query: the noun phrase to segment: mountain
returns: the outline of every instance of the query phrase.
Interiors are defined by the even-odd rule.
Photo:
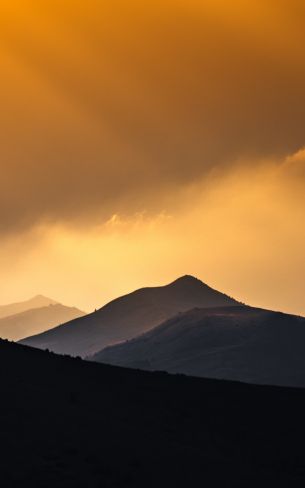
[[[271,311],[243,306],[239,307],[204,309],[196,309],[177,315],[154,329],[130,341],[105,349],[90,359],[94,361],[148,370],[162,370],[172,373],[179,373],[196,376],[235,380],[261,384],[268,384],[305,387],[305,318]]]
[[[26,301],[5,305],[0,305],[0,319],[6,317],[27,311],[28,310],[39,308],[46,307],[50,305],[55,305],[57,302],[53,300],[42,295],[38,295]]]
[[[56,326],[60,324],[84,315],[84,313],[76,308],[66,306],[59,304],[52,304],[39,308],[35,308],[7,317],[0,319],[0,337],[6,339],[17,341],[29,335],[40,333]]]
[[[304,449],[305,427],[305,390],[261,386],[144,372],[102,365],[65,357],[7,342],[0,341],[0,377],[1,391],[0,414],[0,450],[1,488],[39,487],[48,488],[97,488],[104,487],[161,488],[206,486],[210,488],[227,487],[297,488],[305,485],[305,456]]]
[[[239,304],[235,300],[211,288],[199,280],[191,276],[185,276],[166,286],[147,288],[143,288],[112,301],[99,310],[93,313],[36,336],[30,337],[22,341],[23,344],[44,349],[48,349],[57,353],[69,354],[74,356],[79,355],[84,357],[99,351],[109,345],[124,341],[151,329],[165,320],[178,313],[196,307],[232,306]]]

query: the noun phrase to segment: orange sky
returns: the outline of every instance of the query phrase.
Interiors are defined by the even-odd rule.
[[[50,0],[2,0],[0,7],[0,140],[1,146],[0,177],[0,303],[23,299],[39,292],[89,310],[117,295],[137,287],[170,281],[181,274],[192,273],[212,285],[249,303],[304,314],[305,271],[303,226],[305,177],[304,137],[305,115],[305,7],[303,1],[179,0],[148,1]]]

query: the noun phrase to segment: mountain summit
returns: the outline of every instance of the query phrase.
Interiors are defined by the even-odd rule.
[[[185,275],[178,278],[169,285],[167,286],[173,286],[181,284],[186,286],[189,285],[196,285],[202,287],[202,285],[208,286],[207,285],[197,278],[191,275]]]
[[[210,307],[235,306],[240,304],[230,297],[211,288],[199,280],[191,276],[184,276],[165,286],[142,288],[112,301],[96,312],[72,321],[44,333],[26,339],[21,342],[30,346],[51,350],[58,353],[85,356],[93,354],[110,345],[125,341],[149,330],[175,315],[197,307],[204,308]]]

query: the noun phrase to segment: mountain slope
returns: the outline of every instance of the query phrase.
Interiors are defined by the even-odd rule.
[[[162,370],[173,373],[180,373],[197,376],[235,380],[257,383],[305,387],[305,319],[300,317],[245,306],[243,307],[204,309],[195,309],[179,315],[171,319],[149,332],[130,341],[105,349],[90,359],[95,361],[123,366],[152,370]]]
[[[109,345],[117,343],[131,338],[150,329],[176,314],[195,307],[233,306],[239,303],[228,296],[214,290],[197,279],[190,276],[185,276],[166,286],[141,289],[112,301],[98,311],[39,335],[25,339],[22,343],[31,346],[49,350],[59,353],[74,355],[86,356],[94,353]]]
[[[304,449],[305,427],[305,390],[258,386],[121,369],[64,357],[10,343],[0,341],[0,378],[1,382],[0,423],[0,452],[1,488],[18,488],[22,486],[52,488],[108,488],[112,487],[152,488],[157,486],[161,488],[206,486],[210,488],[227,487],[268,488],[274,486],[285,488],[303,487],[305,482],[305,456]]]
[[[28,310],[39,308],[46,307],[50,305],[54,305],[59,302],[53,300],[42,295],[38,295],[26,301],[5,305],[0,305],[0,319],[6,317],[27,311]]]
[[[29,335],[40,333],[49,329],[86,314],[74,307],[69,307],[59,304],[51,304],[41,308],[36,308],[29,310],[7,317],[0,319],[0,337],[6,339],[17,341]]]

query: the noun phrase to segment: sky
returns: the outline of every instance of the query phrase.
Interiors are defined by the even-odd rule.
[[[98,0],[1,0],[0,13],[0,304],[26,299],[38,292],[88,311],[101,306],[110,299],[139,287],[165,284],[184,274],[192,274],[214,287],[250,304],[305,315],[305,236],[304,223],[305,201],[305,5],[303,0],[138,0],[102,2]]]

